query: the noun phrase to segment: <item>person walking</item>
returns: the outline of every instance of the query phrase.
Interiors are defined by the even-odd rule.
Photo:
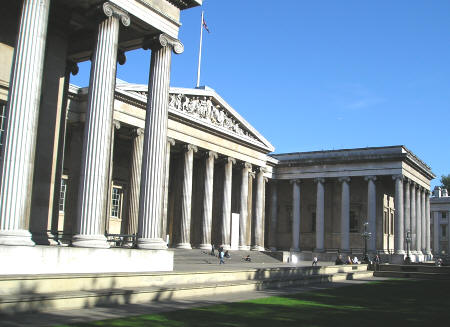
[[[317,266],[318,260],[317,256],[314,256],[312,263],[312,266]]]
[[[219,264],[225,264],[224,259],[224,255],[223,248],[220,248],[219,251]]]

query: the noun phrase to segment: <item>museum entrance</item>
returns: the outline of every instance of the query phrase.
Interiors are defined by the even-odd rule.
[[[383,202],[383,250],[388,253],[393,253],[394,249],[394,214],[395,210],[394,205],[394,198],[390,196],[385,194]]]

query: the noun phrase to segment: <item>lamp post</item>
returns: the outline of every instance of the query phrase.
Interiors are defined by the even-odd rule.
[[[405,242],[406,240],[407,251],[407,255],[404,261],[405,264],[409,264],[411,263],[410,252],[410,244],[412,240],[411,233],[409,229],[406,233]]]
[[[369,259],[367,255],[367,242],[368,240],[371,236],[371,232],[368,232],[368,227],[369,223],[367,222],[366,222],[362,225],[364,225],[364,232],[361,234],[364,239],[364,249],[363,262],[368,263],[369,263]]]

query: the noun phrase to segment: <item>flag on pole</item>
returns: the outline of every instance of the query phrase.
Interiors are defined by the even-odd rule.
[[[210,31],[204,19],[204,16],[202,19],[202,24],[205,29],[209,34],[210,32]]]

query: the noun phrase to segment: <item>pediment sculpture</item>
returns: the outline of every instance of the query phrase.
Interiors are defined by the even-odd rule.
[[[214,105],[211,97],[203,96],[186,96],[188,95],[177,93],[179,94],[170,94],[169,103],[169,109],[176,110],[184,113],[211,124],[222,127],[239,135],[248,137],[254,140],[258,140],[246,130],[232,117],[229,114],[226,110],[219,105]]]

